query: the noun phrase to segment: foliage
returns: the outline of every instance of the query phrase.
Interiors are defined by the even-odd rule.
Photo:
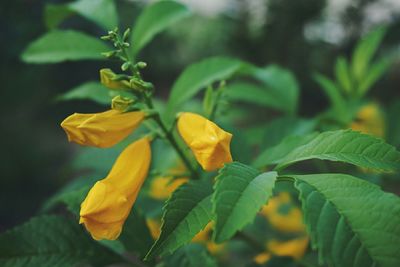
[[[50,31],[28,45],[20,57],[27,63],[56,63],[70,61],[111,59],[121,63],[122,73],[101,72],[101,82],[88,81],[57,97],[58,101],[91,100],[103,106],[111,104],[120,113],[136,111],[143,113],[144,121],[138,130],[112,148],[80,148],[72,165],[75,171],[84,175],[61,190],[43,205],[41,213],[53,213],[61,205],[68,209],[57,215],[42,215],[0,235],[0,262],[2,266],[66,266],[86,264],[96,266],[124,263],[134,266],[216,266],[229,263],[229,256],[236,255],[256,264],[298,266],[306,266],[309,258],[316,265],[341,266],[373,266],[392,267],[399,266],[400,218],[399,197],[361,178],[373,170],[383,180],[396,178],[387,173],[396,174],[400,167],[400,153],[395,147],[399,145],[397,116],[389,116],[387,143],[383,138],[349,129],[360,116],[361,108],[368,101],[368,92],[390,67],[393,60],[385,55],[374,61],[374,57],[387,30],[384,26],[367,34],[357,45],[350,59],[343,56],[337,58],[334,68],[335,80],[316,72],[311,75],[330,100],[330,108],[312,118],[299,117],[301,86],[290,70],[277,65],[259,66],[234,57],[214,56],[195,62],[182,71],[173,84],[167,101],[154,98],[155,86],[144,80],[141,71],[148,65],[140,60],[141,53],[154,38],[172,26],[189,19],[194,14],[187,6],[174,1],[158,1],[144,8],[130,31],[119,32],[116,2],[112,0],[79,0],[71,3],[45,6],[45,22]],[[118,155],[132,141],[144,136],[153,139],[151,169],[144,185],[124,189],[133,191],[134,210],[123,220],[123,230],[116,241],[94,241],[79,225],[80,205],[95,182],[106,175]],[[216,161],[226,157],[218,153],[230,153],[229,146],[219,150],[218,138],[212,138],[219,128],[213,121],[233,132],[233,145],[245,152],[237,156],[241,162],[227,162],[217,173],[203,171],[188,148],[201,150],[208,145],[211,160]],[[203,115],[201,127],[210,137],[200,143],[195,140],[185,145],[175,129],[181,113],[189,111]],[[112,47],[99,39],[81,31],[61,28],[62,23],[74,15],[79,15],[109,32],[102,39],[111,43]],[[179,180],[181,185],[166,199],[152,197],[153,183],[167,180],[172,182]],[[84,143],[85,137],[107,132],[106,126],[117,127],[111,123],[87,133],[80,132],[89,121],[78,121],[77,133],[69,139],[79,138]],[[122,180],[127,168],[135,175],[134,164],[124,164],[116,172]],[[282,199],[282,191],[290,197],[281,205],[275,204]],[[274,205],[278,207],[273,222],[270,208]],[[318,257],[307,247],[309,237]],[[392,114],[399,110],[398,103],[393,103]],[[97,112],[91,119],[101,123]],[[279,253],[271,250],[272,244],[279,248]],[[127,202],[125,194],[117,200]],[[296,213],[296,208],[301,205],[302,213]],[[281,219],[289,221],[277,227]],[[268,218],[259,223],[264,213]],[[305,226],[300,223],[303,213]],[[258,112],[263,116],[252,116]]]

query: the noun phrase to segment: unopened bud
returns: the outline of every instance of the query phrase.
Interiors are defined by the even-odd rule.
[[[136,62],[136,66],[141,69],[143,69],[147,67],[147,63],[141,61],[137,63]]]
[[[130,89],[130,86],[128,81],[124,80],[115,80],[113,79],[118,79],[118,75],[114,73],[111,69],[101,69],[100,72],[100,80],[103,85],[110,89]]]
[[[112,99],[111,108],[114,110],[122,111],[123,112],[127,110],[132,103],[134,103],[134,100],[126,97],[122,97],[119,95]]]

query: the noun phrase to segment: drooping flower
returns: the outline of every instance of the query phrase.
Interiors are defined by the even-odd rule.
[[[192,151],[195,157],[204,170],[208,171],[212,171],[222,167],[226,163],[232,162],[232,159],[230,151],[230,144],[232,136],[233,135],[223,130],[211,121],[197,114],[187,112],[181,114],[178,120],[177,126],[180,134],[185,142]]]
[[[74,142],[81,145],[88,146],[93,146],[103,148],[111,147],[123,140],[125,138],[134,130],[138,127],[145,117],[144,112],[139,111],[123,113],[123,112],[116,110],[109,110],[104,112],[88,114],[75,113],[64,120],[61,124],[62,127],[66,133],[70,142]]]
[[[80,218],[80,223],[85,225],[86,229],[90,232],[93,238],[97,240],[105,239],[112,240],[116,239],[121,233],[124,223],[128,216],[141,188],[143,183],[147,176],[151,159],[151,151],[149,138],[145,137],[128,146],[119,156],[107,177],[97,182],[90,190],[85,200],[81,203]]]

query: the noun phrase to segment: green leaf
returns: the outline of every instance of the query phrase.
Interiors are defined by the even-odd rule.
[[[111,30],[118,26],[118,18],[116,6],[114,0],[78,0],[67,5],[76,12],[86,18],[94,22],[106,30]]]
[[[336,60],[335,71],[336,78],[340,85],[340,87],[344,92],[349,93],[347,94],[352,93],[352,90],[354,90],[352,83],[351,77],[351,73],[349,65],[347,59],[343,57],[340,57]]]
[[[105,105],[109,105],[111,102],[111,98],[108,89],[98,82],[91,81],[80,85],[63,94],[59,96],[55,99],[59,101],[80,100],[91,100],[100,104]]]
[[[44,14],[44,18],[46,26],[49,30],[54,29],[63,21],[67,18],[71,16],[75,13],[68,5],[61,5],[47,4],[45,7]]]
[[[137,252],[142,259],[145,255],[150,248],[153,242],[153,239],[147,226],[146,221],[143,215],[139,210],[134,207],[132,210],[125,223],[121,234],[118,239],[124,246],[127,251],[132,252]]]
[[[345,162],[362,167],[386,171],[391,171],[400,168],[400,153],[392,146],[384,142],[384,140],[376,138],[372,136],[349,130],[339,130],[335,131],[330,131],[322,133],[306,143],[295,148],[286,157],[282,159],[276,169],[283,169],[290,165],[297,162],[310,159],[318,159]]]
[[[213,233],[213,237],[216,242],[221,242],[230,238],[239,230],[253,221],[257,213],[272,195],[272,191],[274,186],[277,174],[276,172],[269,172],[260,174],[258,170],[243,164],[236,162],[235,163],[224,165],[216,179],[215,190],[213,197],[213,212],[215,215],[215,230]]]
[[[224,93],[230,101],[246,102],[263,106],[268,108],[272,108],[278,110],[286,111],[287,107],[286,103],[280,101],[283,100],[278,97],[280,96],[276,96],[275,92],[264,87],[264,88],[258,85],[244,82],[239,82],[228,85]]]
[[[146,256],[148,259],[153,257],[156,255],[162,256],[173,252],[181,246],[190,242],[196,234],[206,227],[206,226],[212,219],[211,211],[212,203],[211,205],[212,185],[207,181],[193,181],[180,187],[176,190],[167,202],[164,208],[163,222],[161,228],[161,232],[160,236]]]
[[[22,54],[22,60],[28,63],[56,63],[68,60],[82,60],[86,59],[97,60],[105,58],[100,53],[111,49],[100,40],[80,32],[69,30],[63,31],[59,30],[55,30],[47,33],[30,44]]]
[[[80,0],[69,3],[56,5],[52,4],[46,5],[45,10],[45,20],[46,26],[50,29],[54,29],[62,22],[67,18],[73,15],[78,14],[91,21],[95,23],[101,27],[106,30],[111,30],[118,26],[118,19],[116,7],[114,0]]]
[[[299,192],[308,232],[310,233],[313,247],[318,249],[321,261],[324,260],[329,266],[338,267],[365,267],[370,266],[393,267],[400,266],[399,248],[400,240],[400,198],[390,193],[385,193],[377,186],[352,176],[341,174],[317,174],[313,175],[294,175],[295,185]]]
[[[79,264],[85,264],[102,265],[124,261],[119,256],[90,238],[83,230],[81,226],[76,222],[60,216],[40,216],[32,219],[26,223],[0,235],[0,265],[3,267],[66,267],[75,266]]]
[[[148,43],[149,43],[154,36],[191,14],[190,10],[185,6],[177,2],[173,1],[159,1],[149,6],[141,13],[136,22],[134,26],[131,41],[131,46],[132,44],[134,54],[136,54]]]
[[[345,103],[344,99],[340,93],[340,91],[336,84],[332,81],[323,75],[321,74],[315,73],[313,76],[314,80],[321,86],[321,89],[323,89],[325,93],[328,97],[330,101],[332,106],[337,113],[340,114],[345,111]]]
[[[360,95],[362,96],[366,94],[371,87],[382,77],[391,65],[392,61],[388,58],[384,58],[379,61],[378,62],[373,64],[366,72],[365,77],[360,83],[358,90]]]
[[[197,94],[201,90],[216,81],[227,79],[233,75],[242,66],[241,61],[232,58],[216,57],[212,57],[191,65],[187,68],[184,71],[175,82],[172,88],[169,98],[167,109],[167,113],[170,115],[186,101]]]
[[[291,114],[296,113],[298,105],[299,90],[299,86],[297,81],[295,77],[291,71],[287,70],[276,65],[271,65],[264,69],[256,68],[249,66],[249,73],[255,78],[260,81],[264,84],[271,95],[280,103],[285,103],[283,109]]]
[[[261,153],[256,159],[253,164],[254,167],[259,168],[280,163],[287,155],[295,149],[301,146],[306,144],[315,138],[319,134],[315,133],[304,135],[305,136],[298,135],[294,135],[288,136],[282,140],[282,142],[272,147],[268,148]]]
[[[193,244],[189,244],[183,247],[174,253],[171,257],[167,259],[165,263],[165,267],[216,267],[218,266],[214,259],[211,257],[205,247],[199,244]]]
[[[369,64],[380,44],[386,32],[387,28],[385,27],[380,27],[375,30],[367,34],[363,39],[359,41],[354,51],[352,58],[351,69],[352,67],[352,72],[356,80],[360,82],[365,78],[364,76],[368,68]]]

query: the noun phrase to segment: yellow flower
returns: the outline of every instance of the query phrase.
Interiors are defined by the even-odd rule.
[[[114,240],[120,235],[124,223],[129,214],[144,181],[147,176],[151,158],[150,140],[145,137],[128,146],[119,156],[107,177],[97,182],[90,190],[85,200],[81,203],[80,218],[80,223],[85,225],[86,229],[90,232],[93,238],[97,240],[104,239]]]
[[[232,136],[230,133],[226,132],[220,128],[214,123],[199,115],[187,112],[180,115],[177,126],[178,126],[178,130],[183,139],[192,151],[197,160],[204,170],[208,171],[212,171],[222,167],[226,163],[232,162],[232,159],[230,151],[230,144]]]
[[[370,103],[361,107],[357,113],[355,120],[351,123],[350,128],[356,131],[359,131],[367,134],[371,134],[380,137],[384,137],[385,131],[385,125],[384,118],[380,110],[379,106],[375,103]]]
[[[206,227],[195,236],[192,240],[193,241],[191,242],[204,244],[212,255],[216,255],[223,251],[224,247],[225,249],[225,245],[224,243],[220,244],[217,244],[211,240],[211,235],[212,227],[213,223],[211,222],[209,223],[208,223]]]
[[[274,256],[282,256],[280,257],[286,256],[291,257],[297,260],[303,257],[308,247],[309,241],[309,237],[303,237],[299,238],[286,241],[272,240],[266,243],[267,251],[259,254],[254,257],[254,261],[258,264],[264,264],[270,260]]]
[[[188,181],[188,178],[178,178],[174,179],[171,177],[157,177],[152,180],[150,187],[150,193],[149,193],[152,198],[160,200],[164,200],[168,198],[179,186]]]
[[[145,117],[144,113],[140,111],[123,113],[117,110],[109,110],[104,112],[91,114],[84,114],[76,113],[66,118],[61,124],[68,137],[68,140],[81,145],[105,148],[110,147],[118,143],[128,136],[132,131],[136,129]]]
[[[146,220],[147,225],[149,229],[150,233],[154,240],[158,238],[161,232],[161,221],[160,219],[156,219],[150,218]]]
[[[108,69],[101,69],[100,72],[100,80],[103,85],[110,89],[117,89],[115,90],[122,89],[130,89],[130,85],[128,81],[124,80],[118,81],[113,79],[117,76],[116,75],[112,70],[107,68]]]
[[[307,237],[303,237],[301,238],[293,239],[288,241],[284,241],[272,240],[267,243],[267,247],[270,252],[275,255],[280,256],[289,256],[293,258],[298,260],[299,259],[304,255],[307,249],[309,242],[309,238]]]
[[[274,197],[270,199],[268,203],[261,209],[260,213],[267,218],[269,222],[273,227],[282,232],[288,233],[305,232],[305,226],[303,222],[303,218],[301,210],[296,206],[292,203],[290,194],[286,192],[282,192]],[[281,207],[289,209],[284,213],[279,211]]]

